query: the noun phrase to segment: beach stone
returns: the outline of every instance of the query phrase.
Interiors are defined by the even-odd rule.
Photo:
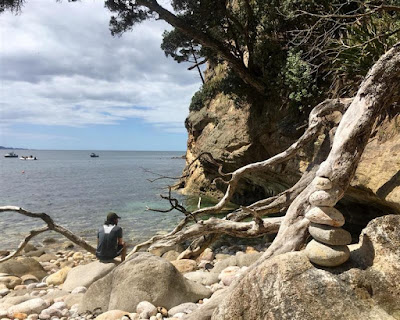
[[[162,258],[167,259],[165,260],[172,261],[177,260],[178,256],[179,258],[180,253],[174,250],[170,250],[166,252],[162,255]]]
[[[202,304],[196,309],[185,317],[185,320],[210,320],[213,313],[215,309],[222,301],[225,297],[226,293],[226,289],[222,290],[220,290],[213,294],[208,301]],[[230,315],[228,312],[226,320],[235,319],[234,317],[229,317]],[[255,318],[247,318],[250,320],[257,319]],[[239,319],[241,318],[236,318]],[[261,317],[260,320],[262,319]]]
[[[64,251],[65,250],[71,249],[75,247],[74,243],[70,242],[71,241],[68,241],[64,242],[61,246],[61,247]]]
[[[6,275],[4,276],[0,276],[0,283],[4,284],[8,289],[14,289],[16,286],[21,284],[22,282],[21,278],[14,276],[10,275]]]
[[[38,283],[39,281],[39,279],[33,275],[29,274],[21,276],[22,283],[25,285],[33,284],[34,283]]]
[[[190,272],[196,269],[197,265],[196,261],[189,259],[183,259],[179,260],[171,261],[171,262],[179,272],[183,273]]]
[[[30,257],[16,257],[18,258],[11,259],[0,264],[0,273],[4,272],[15,276],[20,277],[24,275],[29,274],[33,275],[39,279],[41,279],[47,275],[47,274],[39,262],[34,259]]]
[[[16,285],[14,288],[15,291],[22,290],[26,289],[26,285],[25,285],[19,284],[21,285]]]
[[[219,281],[218,276],[220,276],[216,273],[206,271],[202,270],[196,270],[198,271],[189,272],[184,274],[184,277],[189,280],[206,285],[211,285],[218,282]]]
[[[206,248],[195,261],[199,262],[204,260],[209,262],[213,261],[214,257],[214,253],[211,248]]]
[[[81,252],[75,252],[72,257],[73,259],[73,260],[77,261],[78,260],[83,260],[84,258],[83,253]]]
[[[258,251],[254,248],[255,247],[250,246],[247,246],[245,252],[245,254],[255,254],[260,252]]]
[[[28,315],[26,313],[22,313],[18,312],[13,314],[13,318],[16,319],[22,320],[26,319]]]
[[[28,314],[28,319],[31,320],[37,320],[38,318],[38,314],[30,314],[29,316]]]
[[[244,267],[244,266],[248,267],[249,266],[258,260],[262,255],[262,253],[260,252],[255,252],[253,253],[246,253],[236,256],[236,265],[240,267]]]
[[[149,319],[151,316],[155,316],[157,313],[157,308],[151,303],[147,301],[143,301],[139,303],[136,308],[136,313],[138,313],[140,317],[141,318],[145,319]]]
[[[58,242],[58,240],[52,237],[47,237],[42,241],[44,245],[45,244],[54,244]]]
[[[25,296],[7,296],[0,300],[0,310],[6,310],[10,307],[32,299],[31,297]]]
[[[309,199],[310,204],[314,206],[332,207],[336,204],[337,200],[337,196],[333,191],[329,190],[321,190],[313,192],[310,196]]]
[[[56,260],[58,258],[55,254],[51,253],[46,253],[38,257],[38,261],[41,262],[51,262],[52,260]]]
[[[224,260],[228,258],[233,257],[231,255],[223,253],[218,253],[215,255],[215,259],[218,261]]]
[[[129,315],[129,312],[124,311],[120,310],[111,310],[106,312],[105,312],[96,317],[96,320],[117,320],[121,318],[126,315]]]
[[[342,213],[338,210],[333,207],[314,207],[305,214],[305,217],[312,222],[315,223],[332,226],[335,227],[340,227],[344,225],[345,221],[345,219]]]
[[[350,233],[342,228],[338,228],[321,224],[311,223],[308,229],[311,236],[316,240],[323,243],[331,245],[345,245],[350,244],[352,239]]]
[[[36,251],[37,249],[37,247],[30,243],[27,243],[24,248],[24,252],[27,253],[32,251]]]
[[[30,300],[29,300],[13,306],[8,309],[9,314],[10,313],[18,313],[16,312],[29,314],[34,313],[39,313],[43,310],[47,308],[49,305],[46,301],[41,298],[35,298]]]
[[[63,285],[63,289],[68,291],[72,291],[78,287],[84,287],[89,288],[92,283],[101,278],[102,278],[115,268],[116,264],[112,262],[106,263],[98,261],[95,261],[85,265],[81,265],[74,268],[69,272],[65,281]]]
[[[47,283],[43,282],[36,284],[36,288],[44,288],[48,286]]]
[[[7,295],[7,294],[11,292],[10,289],[6,288],[4,288],[0,290],[0,297],[3,297]]]
[[[221,271],[230,266],[237,266],[237,258],[238,257],[229,255],[229,257],[217,262],[214,267],[215,268],[211,269],[211,272],[220,274]]]
[[[328,267],[333,267],[338,266],[342,264],[348,260],[350,256],[350,251],[346,245],[334,246],[329,246],[319,242],[315,240],[310,241],[306,246],[305,253],[310,261],[318,265]]]
[[[73,289],[71,293],[74,294],[81,293],[85,293],[87,290],[87,288],[83,286],[79,287],[76,287],[74,290]]]
[[[231,266],[226,268],[219,274],[218,278],[225,286],[229,286],[232,282],[235,279],[236,275],[240,269],[240,267],[236,266]]]
[[[324,177],[320,177],[318,176],[314,178],[313,182],[318,190],[328,190],[332,188],[332,183],[329,178]]]
[[[158,313],[162,315],[164,317],[168,317],[168,310],[164,307],[157,307],[157,309]]]
[[[184,303],[182,304],[172,308],[168,311],[168,316],[171,317],[175,316],[177,313],[181,313],[188,314],[194,311],[198,308],[198,305],[194,303]]]
[[[50,275],[46,280],[46,284],[49,285],[58,285],[63,284],[68,274],[68,272],[72,269],[69,267],[64,267],[55,273]]]
[[[45,254],[46,253],[44,249],[36,249],[38,250],[31,251],[27,253],[23,254],[27,257],[39,257]]]
[[[140,252],[134,254],[123,263],[109,273],[104,277],[91,285],[85,295],[79,308],[80,312],[97,308],[101,308],[103,311],[117,309],[131,312],[135,312],[138,303],[142,301],[148,301],[156,306],[162,306],[168,309],[185,302],[195,302],[203,298],[211,295],[211,291],[203,286],[185,279],[183,276],[171,263],[164,259],[145,252]]]

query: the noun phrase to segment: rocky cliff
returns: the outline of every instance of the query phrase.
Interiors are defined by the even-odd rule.
[[[223,171],[229,172],[249,163],[264,160],[284,150],[303,133],[306,122],[306,116],[288,109],[276,102],[260,97],[254,97],[248,103],[220,93],[207,102],[200,110],[191,111],[186,121],[186,127],[188,131],[187,164],[191,163],[201,152],[210,152],[214,158],[223,163]],[[338,205],[346,217],[346,221],[360,231],[371,219],[384,213],[400,213],[400,111],[397,105],[388,116],[377,124],[368,144],[351,185],[344,198]],[[248,204],[265,197],[276,194],[293,185],[300,177],[312,157],[317,141],[289,162],[275,167],[267,172],[247,177],[243,180],[233,199],[238,204]],[[218,184],[214,185],[210,184],[218,175],[216,166],[205,160],[195,161],[189,171],[189,175],[181,184],[181,191],[186,194],[206,194],[218,199],[222,194],[225,186]]]

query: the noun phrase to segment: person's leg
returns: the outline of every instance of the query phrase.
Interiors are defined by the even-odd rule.
[[[127,247],[125,241],[123,244],[123,248],[121,252],[121,262],[125,261],[127,251]]]

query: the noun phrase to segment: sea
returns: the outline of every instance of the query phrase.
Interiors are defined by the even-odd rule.
[[[170,208],[168,201],[161,199],[160,194],[168,194],[167,185],[176,182],[171,179],[156,179],[160,176],[179,177],[185,165],[184,152],[130,151],[104,151],[82,150],[76,151],[14,150],[19,156],[33,155],[37,160],[21,160],[17,158],[5,158],[4,154],[12,150],[1,150],[0,165],[0,206],[8,205],[21,207],[32,212],[44,212],[51,216],[56,223],[68,229],[93,244],[95,243],[98,228],[102,225],[108,212],[112,211],[121,216],[119,224],[123,229],[125,241],[131,246],[148,239],[152,236],[170,231],[183,216],[181,212],[175,211],[163,213],[146,210],[148,208],[165,210]],[[15,249],[23,238],[31,229],[44,226],[44,222],[39,219],[30,218],[14,212],[2,212],[0,216],[0,250],[8,250]],[[176,193],[172,195],[185,205],[190,205],[196,200]],[[32,241],[38,243],[47,237],[59,237],[55,232],[46,232]],[[91,152],[98,154],[98,158],[89,157]]]

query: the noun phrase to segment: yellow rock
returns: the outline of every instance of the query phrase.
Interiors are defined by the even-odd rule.
[[[16,320],[17,319],[22,320],[27,318],[27,314],[25,313],[14,313],[13,316]]]
[[[59,285],[63,283],[64,283],[65,280],[69,271],[71,270],[71,267],[64,267],[55,273],[49,276],[46,280],[47,285]]]

